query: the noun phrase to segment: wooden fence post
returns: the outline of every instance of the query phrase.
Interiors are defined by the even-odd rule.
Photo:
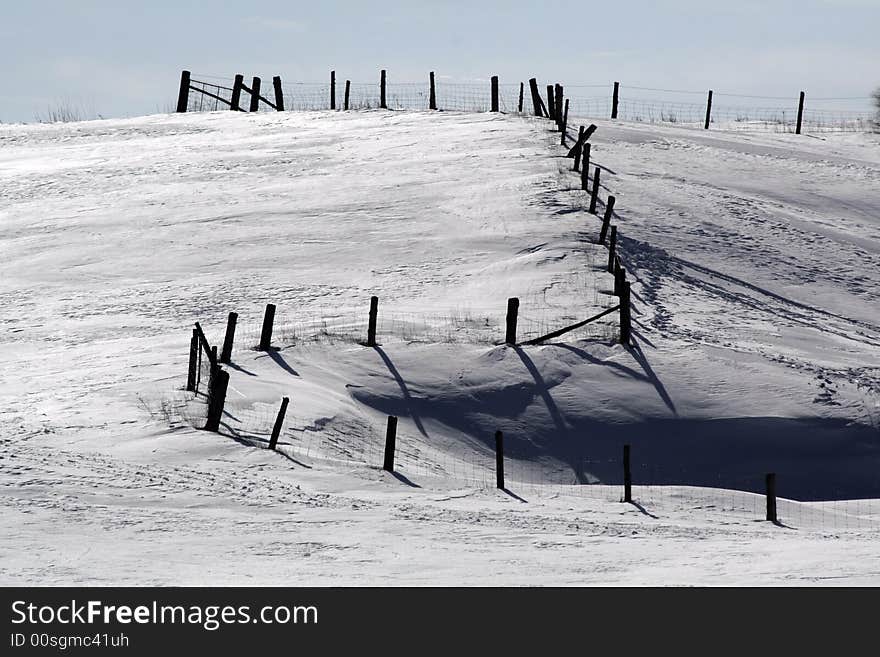
[[[607,200],[602,224],[599,237],[599,243],[604,244],[613,214],[616,197],[610,194]]]
[[[609,254],[608,267],[607,269],[608,273],[614,273],[614,266],[616,254],[617,229],[616,225],[612,225],[610,229],[609,246]]]
[[[626,279],[626,271],[620,264],[620,259],[616,255],[615,260],[614,283],[614,295],[618,297],[622,297],[622,292],[623,284]]]
[[[234,337],[238,315],[234,312],[229,312],[225,336],[220,358],[221,363],[229,364],[231,360],[231,355],[234,341]]]
[[[536,78],[531,78],[529,81],[533,105],[534,115],[538,117],[542,117],[542,108],[541,103],[542,103],[539,92]]]
[[[800,93],[797,119],[796,130],[796,134],[801,134],[803,116],[805,96],[805,92],[801,91]]]
[[[625,280],[621,282],[620,297],[620,342],[624,345],[629,345],[631,336],[631,318],[630,295],[630,282]]]
[[[387,109],[386,96],[386,70],[382,68],[380,75],[380,108]]]
[[[345,84],[344,93],[344,110],[349,110],[350,104],[350,80],[346,80]]]
[[[504,479],[504,468],[503,445],[503,433],[499,429],[495,434],[496,467],[496,487],[503,490],[505,488]]]
[[[630,453],[631,451],[629,443],[623,446],[624,485],[624,502],[632,502],[632,482]]]
[[[561,146],[566,146],[566,139],[567,123],[569,104],[569,99],[565,98],[564,111],[561,126]]]
[[[335,111],[336,107],[336,89],[335,70],[332,70],[330,76],[330,109]]]
[[[506,319],[506,332],[505,343],[509,345],[516,345],[516,340],[517,326],[519,302],[519,298],[509,298],[508,303]]]
[[[708,130],[710,125],[711,118],[711,114],[713,95],[713,90],[708,90],[707,108],[705,118],[704,129]]]
[[[289,401],[289,397],[283,397],[273,428],[269,444],[269,450],[275,450],[276,448],[285,416]]]
[[[187,385],[186,390],[190,392],[196,391],[196,380],[198,364],[197,362],[199,346],[197,330],[193,329],[190,345],[188,370]]]
[[[581,173],[581,185],[583,190],[586,191],[589,187],[589,170],[590,166],[591,144],[587,141],[583,146],[582,164]]]
[[[548,118],[555,121],[556,115],[554,89],[554,85],[547,85],[547,108]]]
[[[524,84],[522,81],[520,84],[518,103],[518,113],[522,114],[523,110],[524,88]]]
[[[394,472],[394,464],[396,444],[396,434],[398,421],[398,417],[394,416],[388,416],[386,432],[386,438],[383,469],[389,472]]]
[[[259,107],[261,84],[261,79],[258,77],[254,77],[252,82],[251,91],[251,95],[249,111],[252,112],[259,112]]]
[[[619,94],[619,82],[615,81],[614,83],[612,103],[612,108],[611,119],[618,119]]]
[[[186,113],[188,108],[188,100],[191,81],[191,73],[187,70],[183,70],[181,75],[177,108],[177,113]]]
[[[280,112],[284,111],[284,101],[281,77],[279,76],[273,76],[273,83],[275,99],[276,110]]]
[[[378,296],[372,296],[370,302],[370,306],[368,323],[367,346],[372,347],[376,347],[376,332],[378,308]]]
[[[217,372],[213,378],[210,391],[207,420],[204,429],[209,431],[218,432],[224,408],[229,379],[229,373],[219,368]]]
[[[230,110],[235,111],[240,111],[240,102],[242,89],[244,82],[244,76],[241,74],[236,74],[234,80],[231,95],[231,99]]]
[[[435,74],[432,70],[429,74],[429,109],[433,110],[437,109],[436,95],[435,78]]]
[[[554,100],[556,113],[554,119],[558,128],[561,128],[563,111],[563,100],[564,94],[562,85],[558,84],[554,84]]]
[[[574,161],[572,171],[579,171],[583,147],[583,143],[582,141],[585,129],[582,124],[579,128],[578,136],[578,140],[575,146]]]
[[[275,304],[267,304],[265,309],[264,318],[262,326],[261,337],[259,348],[261,350],[266,351],[270,350],[272,337],[274,320],[276,308]]]
[[[499,112],[499,97],[498,76],[491,76],[491,112]]]
[[[593,184],[591,194],[591,199],[589,208],[589,212],[594,214],[596,213],[596,209],[600,184],[600,169],[597,165],[594,172]]]
[[[766,496],[766,520],[771,522],[778,523],[776,496],[776,473],[768,473],[765,478]]]

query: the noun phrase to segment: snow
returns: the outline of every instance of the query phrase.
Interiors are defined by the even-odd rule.
[[[0,126],[0,296],[5,308],[0,355],[2,584],[877,584],[876,544],[880,523],[880,287],[880,145],[876,136],[760,134],[603,122],[591,140],[593,161],[602,167],[603,198],[614,193],[621,256],[632,281],[636,341],[632,350],[616,344],[616,314],[543,346],[503,346],[507,297],[521,299],[520,339],[534,337],[614,306],[605,248],[594,243],[599,225],[548,121],[491,114],[361,111],[169,115],[57,125]],[[191,326],[198,320],[212,343],[220,345],[229,311],[240,314],[222,435],[197,430],[204,404],[183,392]],[[400,416],[396,475],[380,470],[388,414]],[[781,527],[764,521],[763,474],[778,472]],[[266,302],[278,305],[273,352],[254,351]],[[632,444],[635,505],[621,503],[620,450]],[[508,491],[495,490],[493,445],[496,429],[505,432]],[[264,449],[282,396],[292,399],[277,453]],[[379,296],[379,349],[363,347],[369,297]]]

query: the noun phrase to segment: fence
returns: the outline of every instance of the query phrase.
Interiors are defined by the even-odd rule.
[[[809,97],[804,93],[790,97],[750,95],[719,92],[713,90],[695,91],[622,85],[616,82],[612,84],[574,84],[565,86],[571,116],[592,119],[610,119],[731,130],[756,130],[782,132],[861,132],[875,130],[878,124],[873,97]],[[178,111],[214,111],[234,108],[244,111],[355,109],[377,108],[422,110],[437,109],[473,112],[491,111],[495,107],[504,113],[532,113],[528,89],[524,83],[500,83],[495,79],[484,82],[455,82],[430,74],[425,82],[389,82],[384,70],[376,82],[338,81],[334,71],[327,82],[284,83],[276,75],[271,93],[259,95],[260,78],[253,78],[248,87],[240,74],[232,80],[201,74],[195,79],[185,70],[181,76]],[[241,103],[242,91],[248,103]]]

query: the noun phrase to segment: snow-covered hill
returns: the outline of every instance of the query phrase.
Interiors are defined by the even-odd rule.
[[[875,135],[757,135],[600,123],[593,140],[593,162],[602,167],[603,198],[615,194],[620,251],[633,284],[635,339],[629,350],[616,343],[615,315],[545,346],[503,346],[507,297],[521,299],[521,337],[533,337],[615,305],[605,248],[594,243],[599,225],[548,121],[488,114],[363,111],[237,115],[222,113],[0,128],[0,294],[4,307],[0,362],[2,581],[40,583],[752,583],[806,581],[876,583],[878,574],[865,565],[880,530],[880,219],[880,146]],[[212,343],[220,344],[229,311],[240,315],[222,436],[198,431],[200,403],[183,392],[191,327],[198,320]],[[397,477],[380,471],[385,419],[400,416]],[[763,522],[762,475],[778,472],[780,507],[781,528]],[[638,506],[619,503],[622,444],[632,444]],[[503,429],[508,451],[508,493],[493,489],[493,435]],[[254,351],[266,302],[278,305],[274,352]],[[282,395],[292,400],[277,454],[263,448]],[[369,297],[380,296],[380,348],[363,347]]]

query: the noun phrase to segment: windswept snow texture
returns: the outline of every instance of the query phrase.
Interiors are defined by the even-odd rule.
[[[592,140],[593,164],[602,168],[601,214],[607,194],[615,194],[619,252],[632,282],[635,334],[631,349],[616,344],[616,315],[539,347],[502,345],[507,298],[521,299],[520,339],[535,337],[616,305],[605,247],[595,243],[600,220],[586,211],[589,199],[548,121],[491,114],[362,111],[161,116],[63,125],[0,126],[0,484],[0,584],[880,584],[875,545],[880,531],[880,144],[873,135],[757,135],[602,122]],[[183,392],[192,324],[199,321],[212,344],[221,345],[229,311],[240,316],[221,435],[200,431],[205,400]],[[380,470],[388,414],[400,416],[396,474]],[[273,351],[255,351],[265,303],[278,305]],[[764,474],[777,472],[780,525],[764,522]],[[635,504],[621,504],[622,445],[632,445]],[[494,489],[494,434],[504,432],[508,489]],[[292,399],[276,453],[265,448],[281,397]],[[364,347],[369,299],[379,296],[379,347]]]

